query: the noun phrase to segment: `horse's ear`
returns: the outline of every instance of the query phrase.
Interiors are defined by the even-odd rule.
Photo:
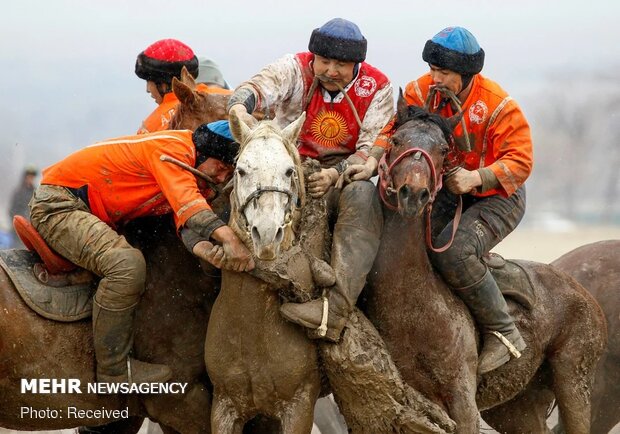
[[[306,118],[306,113],[307,112],[303,111],[299,118],[290,124],[282,130],[282,136],[291,143],[296,143],[298,136]]]
[[[190,74],[185,66],[183,66],[181,72],[181,81],[188,86],[193,90],[196,88],[196,82],[193,76]]]
[[[399,87],[399,95],[397,101],[397,120],[398,124],[404,123],[408,117],[408,105],[406,100],[403,94],[402,88]]]
[[[195,97],[194,92],[191,87],[174,77],[172,81],[172,89],[178,100],[183,104],[189,105],[195,101]]]
[[[249,126],[241,119],[237,115],[235,111],[231,111],[229,114],[229,119],[230,129],[232,134],[234,138],[237,143],[241,144],[245,143],[245,139],[251,134],[251,130]]]

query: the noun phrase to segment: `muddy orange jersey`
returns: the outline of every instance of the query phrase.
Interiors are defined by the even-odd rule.
[[[167,129],[171,119],[174,114],[179,103],[179,101],[173,92],[170,92],[164,95],[162,103],[144,120],[137,134],[145,134],[151,132],[161,131]],[[204,93],[223,94],[231,94],[232,90],[224,89],[214,86],[209,86],[203,83],[201,83],[196,86],[196,90]]]
[[[493,172],[499,181],[501,188],[475,195],[486,196],[497,194],[509,196],[521,186],[530,175],[533,165],[533,149],[529,125],[517,103],[495,82],[478,74],[474,76],[471,91],[462,107],[471,148],[471,152],[461,152],[460,156],[466,169],[471,170],[487,167]],[[410,105],[424,106],[430,87],[433,83],[430,74],[426,74],[417,80],[409,83],[406,88],[405,98]],[[438,110],[441,95],[437,94],[435,100],[431,102],[429,109],[446,117],[452,116],[454,112],[450,104]],[[462,126],[459,124],[454,131],[456,145],[462,144],[464,139]]]
[[[174,164],[160,161],[160,155],[168,155],[194,167],[196,158],[195,147],[192,140],[192,132],[188,130],[172,130],[139,135],[121,137],[99,142],[75,152],[59,162],[44,170],[41,183],[74,188],[87,187],[89,205],[91,212],[105,222],[112,225],[122,224],[139,217],[164,214],[172,211],[178,229],[193,215],[202,210],[211,209],[200,192],[194,175]]]

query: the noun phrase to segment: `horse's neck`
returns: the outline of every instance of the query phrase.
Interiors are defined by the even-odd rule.
[[[382,236],[383,242],[387,244],[390,251],[397,255],[399,267],[410,272],[406,274],[410,280],[412,288],[427,287],[431,284],[440,284],[441,281],[436,274],[433,269],[428,256],[425,241],[425,224],[423,218],[409,219],[404,219],[397,213],[389,213],[386,217]]]

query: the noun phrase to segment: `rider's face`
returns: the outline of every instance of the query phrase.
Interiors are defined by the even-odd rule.
[[[216,184],[220,184],[224,183],[230,179],[234,171],[234,166],[223,162],[217,159],[213,158],[207,158],[207,160],[199,166],[198,165],[197,169],[209,176]]]
[[[163,97],[160,93],[155,82],[151,81],[147,81],[146,88],[147,94],[148,92],[158,105],[159,104],[163,101]]]
[[[461,75],[455,72],[450,70],[437,67],[433,65],[430,65],[430,74],[434,84],[440,87],[446,88],[452,91],[457,96],[462,90],[462,79]]]
[[[312,66],[314,74],[320,78],[322,87],[329,91],[334,91],[339,90],[338,85],[343,88],[347,86],[353,78],[353,73],[355,65],[355,62],[346,62],[334,59],[326,58],[315,54]]]

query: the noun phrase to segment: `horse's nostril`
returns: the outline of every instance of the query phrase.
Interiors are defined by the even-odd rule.
[[[399,190],[398,194],[403,198],[408,198],[411,193],[411,188],[407,185],[403,185]]]
[[[275,241],[276,243],[280,243],[282,241],[283,237],[283,230],[280,226],[277,231],[275,237]]]
[[[423,189],[420,193],[420,199],[419,197],[420,203],[420,204],[424,205],[425,204],[429,201],[430,197],[430,193],[428,189]]]
[[[253,240],[256,241],[260,240],[260,234],[256,226],[253,226],[251,230],[251,235]]]

